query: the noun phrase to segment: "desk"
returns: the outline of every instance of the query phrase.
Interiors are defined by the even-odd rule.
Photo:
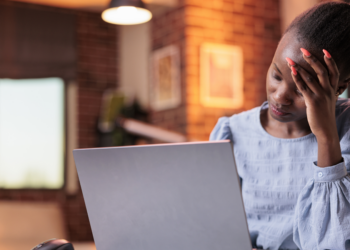
[[[96,250],[95,244],[92,242],[70,242],[72,243],[75,250]]]

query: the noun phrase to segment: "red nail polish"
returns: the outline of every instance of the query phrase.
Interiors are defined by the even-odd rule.
[[[293,75],[297,75],[297,70],[292,66],[291,68]]]
[[[306,57],[310,57],[311,55],[311,53],[305,49],[304,48],[300,48],[300,49],[302,52]]]
[[[330,54],[327,50],[323,49],[323,52],[328,59],[331,59],[331,55]]]
[[[296,65],[295,64],[295,62],[289,58],[287,56],[286,58],[287,62],[292,66]]]

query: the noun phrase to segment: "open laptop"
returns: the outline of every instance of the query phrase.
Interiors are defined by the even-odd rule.
[[[235,250],[252,250],[242,198],[240,186],[234,159],[231,143],[227,140],[213,142],[185,143],[86,149],[78,149],[73,152],[93,234],[97,250]]]

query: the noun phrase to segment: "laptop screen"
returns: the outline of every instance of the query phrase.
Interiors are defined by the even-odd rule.
[[[74,150],[74,156],[85,201],[97,249],[102,250],[120,249],[127,250],[211,250],[215,249],[226,250],[238,249],[243,250],[252,250],[243,204],[240,186],[233,155],[232,146],[229,141],[174,144],[86,149]]]

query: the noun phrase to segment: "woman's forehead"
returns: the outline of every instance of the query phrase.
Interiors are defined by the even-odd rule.
[[[300,42],[297,38],[295,32],[290,31],[285,34],[282,38],[278,46],[274,57],[274,61],[279,64],[283,64],[287,67],[287,63],[285,59],[287,57],[291,59],[302,67],[309,72],[312,76],[316,77],[316,73],[308,63],[304,60],[303,55],[300,48],[304,48],[311,51],[310,52],[314,56],[321,62],[324,67],[326,67],[323,57],[323,51],[317,52],[313,51],[308,48],[307,44]]]

